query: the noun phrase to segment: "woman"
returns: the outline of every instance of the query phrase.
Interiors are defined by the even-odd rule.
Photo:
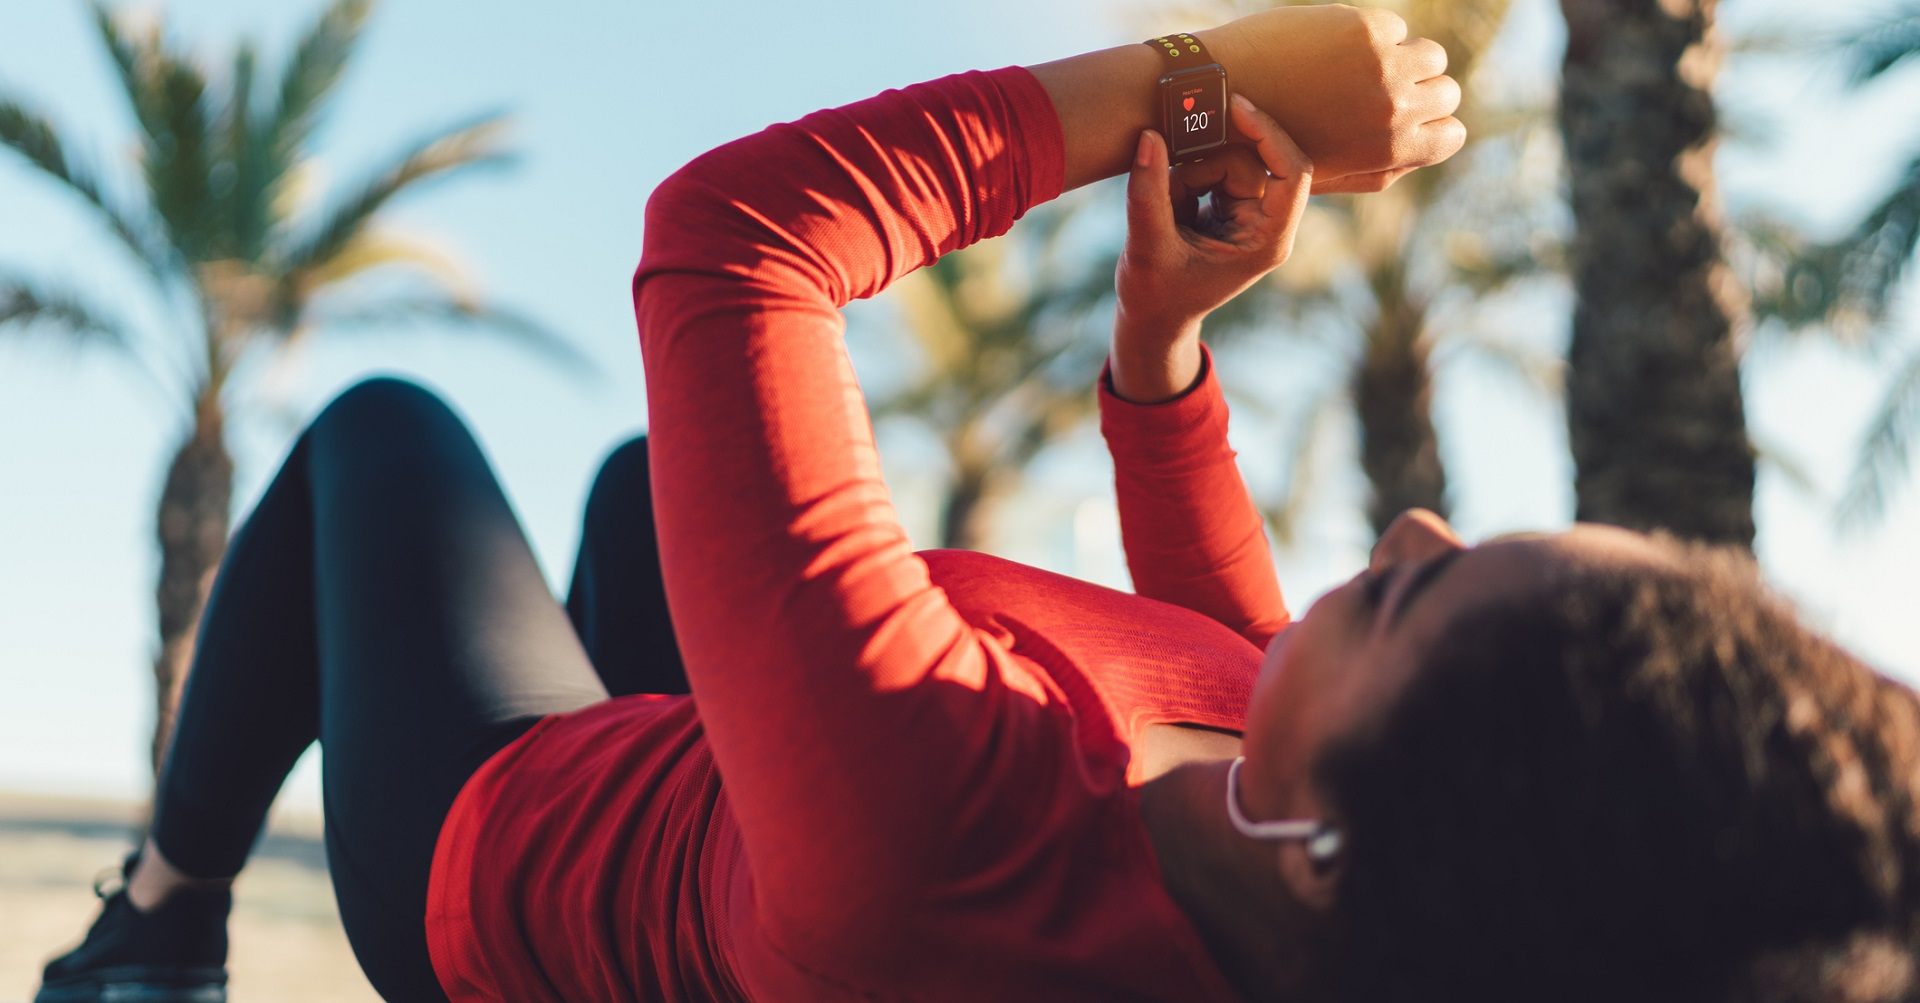
[[[1410,513],[1384,535],[1370,568],[1291,622],[1225,436],[1226,410],[1198,337],[1201,318],[1286,258],[1308,192],[1373,190],[1461,145],[1443,53],[1387,14],[1321,6],[1270,11],[1200,34],[1243,95],[1230,112],[1246,147],[1172,176],[1144,100],[1159,55],[1140,46],[935,81],[776,127],[700,157],[654,193],[634,296],[648,375],[652,512],[666,597],[692,695],[609,698],[539,580],[482,462],[444,409],[414,389],[383,382],[350,392],[315,421],[237,540],[217,583],[148,844],[79,953],[53,967],[42,1000],[97,999],[110,979],[181,986],[143,999],[218,999],[225,894],[285,767],[316,732],[325,746],[329,852],[348,935],[373,984],[388,999],[535,1000],[1695,999],[1755,983],[1753,972],[1867,971],[1892,993],[1912,946],[1914,703],[1771,605],[1738,563],[1616,530],[1509,538],[1468,549],[1431,513]],[[1032,204],[1127,168],[1129,227],[1110,370],[1099,391],[1135,596],[963,552],[912,554],[889,506],[836,308],[949,251],[1005,230]]]

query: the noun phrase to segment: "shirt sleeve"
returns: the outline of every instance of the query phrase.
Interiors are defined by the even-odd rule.
[[[1117,501],[1123,544],[1134,586],[1138,594],[1193,609],[1227,625],[1261,648],[1290,621],[1272,561],[1262,519],[1243,481],[1227,438],[1228,410],[1206,348],[1198,382],[1177,398],[1156,404],[1132,403],[1114,394],[1109,370],[1099,380],[1101,430],[1113,458]]]
[[[845,349],[840,307],[949,252],[1007,231],[1029,208],[1057,196],[1064,182],[1064,148],[1059,121],[1045,89],[1022,67],[944,77],[771,128],[703,154],[664,182],[650,198],[634,294],[648,389],[650,462],[663,577],[690,683],[754,877],[754,908],[787,952],[879,920],[920,896],[927,869],[968,855],[950,844],[989,824],[993,775],[1018,767],[1045,774],[1044,752],[1019,745],[1049,710],[1046,689],[993,639],[970,628],[912,552],[883,483],[868,413]]]

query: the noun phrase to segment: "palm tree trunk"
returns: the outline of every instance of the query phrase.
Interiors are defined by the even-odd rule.
[[[1379,295],[1380,313],[1367,337],[1365,356],[1353,373],[1352,392],[1359,425],[1361,464],[1372,490],[1367,515],[1377,537],[1395,517],[1409,508],[1422,507],[1446,516],[1446,479],[1432,419],[1432,383],[1429,346],[1423,337],[1424,311],[1403,295]]]
[[[1721,220],[1711,168],[1717,122],[1710,89],[1719,58],[1713,27],[1715,0],[1560,0],[1569,28],[1559,113],[1568,160],[1576,234],[1572,251],[1575,308],[1567,387],[1570,444],[1576,467],[1577,518],[1745,546],[1752,544],[1755,455],[1745,426],[1737,336],[1748,308],[1724,262]]]
[[[177,706],[192,658],[195,636],[203,604],[227,542],[234,466],[224,441],[224,419],[216,391],[205,391],[197,402],[194,426],[170,465],[158,508],[157,531],[162,563],[156,591],[159,648],[154,664],[156,715],[151,750],[153,768],[157,773],[173,730]]]

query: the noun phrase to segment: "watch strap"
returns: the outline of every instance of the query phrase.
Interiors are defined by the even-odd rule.
[[[1159,51],[1168,65],[1174,68],[1184,68],[1190,66],[1200,66],[1216,62],[1203,44],[1193,35],[1186,33],[1176,33],[1147,40],[1143,43]]]

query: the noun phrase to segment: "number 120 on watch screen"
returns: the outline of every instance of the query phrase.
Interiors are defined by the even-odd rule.
[[[1225,111],[1226,87],[1225,74],[1216,67],[1204,67],[1172,76],[1160,90],[1166,105],[1163,118],[1168,135],[1170,159],[1174,164],[1202,159],[1195,155],[1226,145],[1228,132]]]

